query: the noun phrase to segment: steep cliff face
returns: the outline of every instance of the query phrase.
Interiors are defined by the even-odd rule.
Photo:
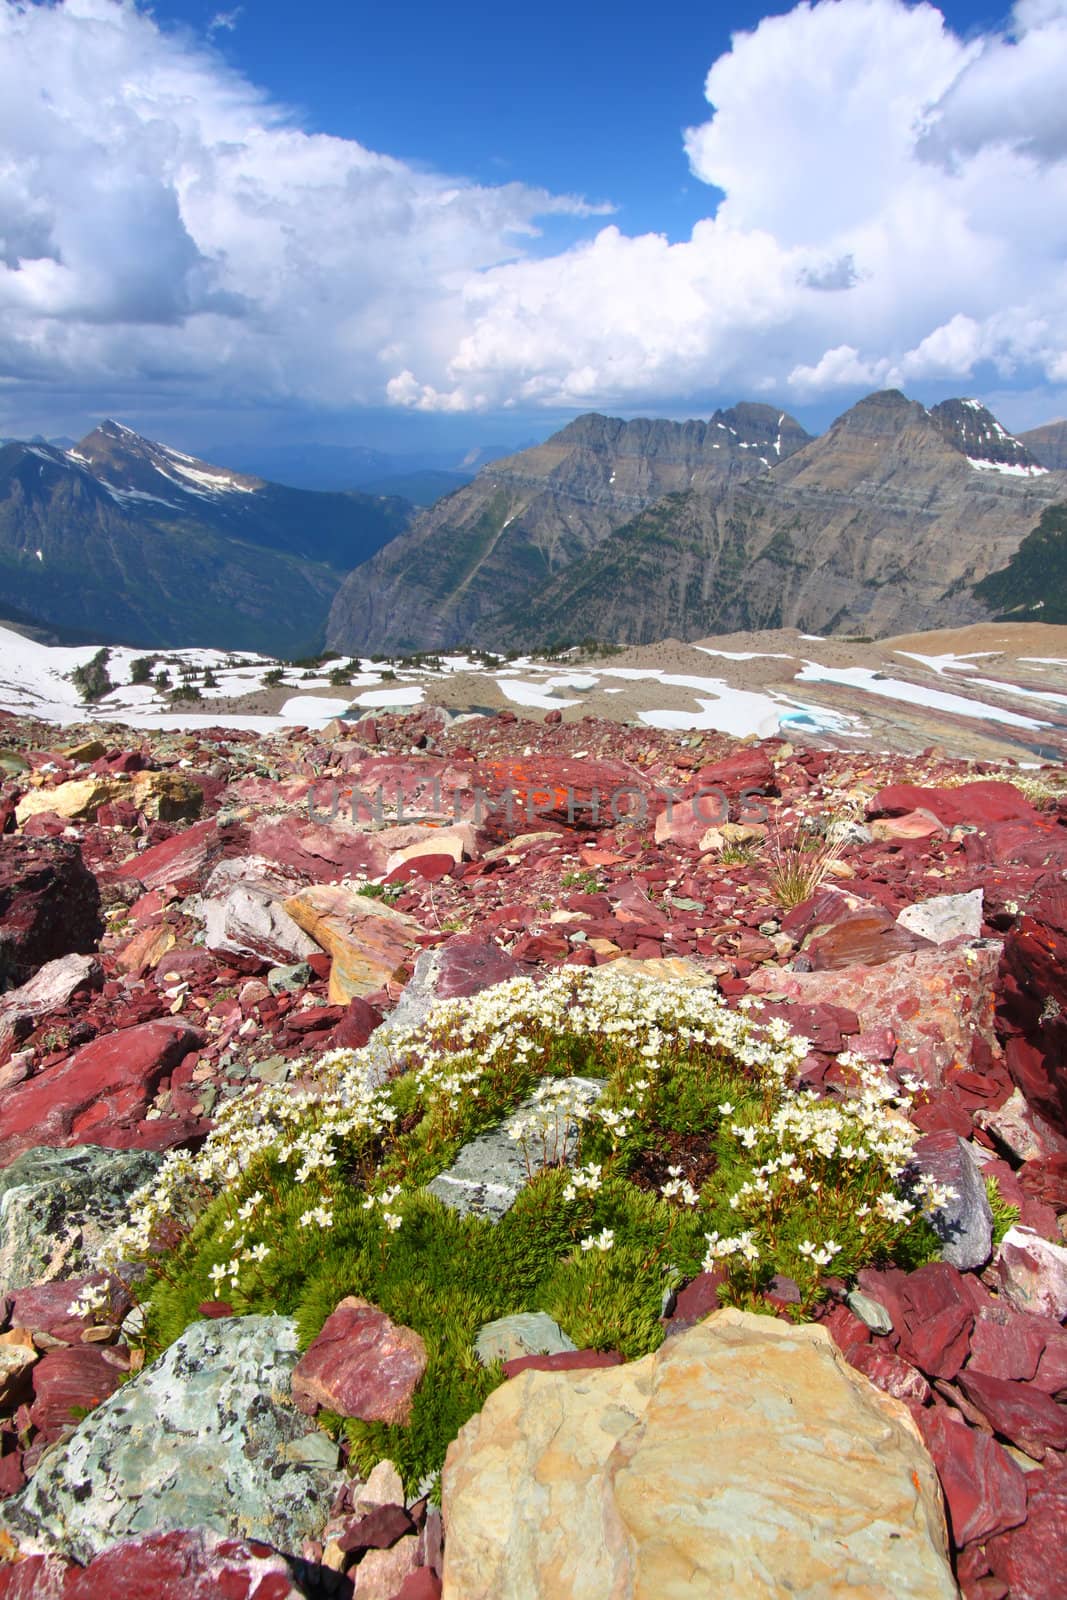
[[[1067,476],[1043,471],[1005,434],[1008,471],[982,468],[967,452],[986,441],[958,432],[952,412],[931,413],[893,390],[867,397],[768,475],[732,486],[719,497],[692,491],[650,507],[523,606],[498,613],[480,642],[511,648],[533,638],[562,641],[591,637],[644,644],[669,634],[691,639],[715,632],[786,626],[814,632],[845,631],[874,634],[967,623],[989,615],[988,603],[971,593],[974,582],[1005,566],[1046,506],[1067,494]]]
[[[543,444],[491,464],[470,484],[421,515],[407,532],[350,576],[334,602],[328,633],[331,646],[368,652],[445,646],[480,636],[501,608],[521,607],[643,510],[670,494],[718,495],[730,483],[769,473],[811,437],[788,415],[773,407],[747,403],[717,413],[708,421],[619,420],[592,414],[579,418]]]
[[[765,407],[738,407],[705,423],[674,425],[585,417],[537,449],[497,464],[350,577],[333,608],[329,637],[340,648],[381,649],[472,641],[488,647],[516,648],[589,638],[642,644],[669,635],[692,639],[716,631],[780,626],[877,634],[967,623],[990,614],[972,587],[989,573],[1004,568],[1048,505],[1067,497],[1067,476],[1048,471],[976,401],[948,401],[930,411],[894,390],[868,396],[814,440]]]

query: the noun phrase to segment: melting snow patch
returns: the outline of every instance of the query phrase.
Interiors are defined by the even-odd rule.
[[[358,696],[355,703],[361,706],[383,708],[393,706],[411,706],[421,704],[426,690],[421,686],[411,685],[406,687],[374,690],[366,691]]]
[[[1033,730],[1050,724],[971,699],[901,680],[879,676],[873,669],[857,667],[842,669],[827,668],[809,661],[797,675],[797,681],[836,683],[856,688],[884,698],[922,706],[960,716]]]
[[[548,684],[535,684],[526,681],[497,677],[497,685],[506,698],[516,704],[531,708],[548,710],[561,709],[582,703],[577,700],[561,698],[549,692]]]
[[[991,471],[1006,475],[1031,478],[1047,474],[1048,469],[1037,464],[1009,463],[996,462],[968,457],[971,466],[976,469],[986,471]]]
[[[292,697],[281,708],[281,717],[288,723],[319,727],[323,726],[334,718],[342,716],[349,708],[349,701],[340,699],[307,695]]]

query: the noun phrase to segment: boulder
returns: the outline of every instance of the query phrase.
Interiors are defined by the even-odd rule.
[[[162,1157],[145,1150],[108,1150],[93,1146],[27,1148],[0,1172],[0,1293],[94,1271],[99,1252],[114,1229],[128,1220],[126,1208],[130,1194],[151,1178]]]
[[[42,966],[28,982],[0,997],[0,1057],[5,1048],[26,1037],[44,1019],[65,1007],[78,989],[99,987],[103,977],[102,968],[94,956],[71,954],[49,962]]]
[[[205,923],[205,946],[215,954],[224,957],[230,955],[253,956],[277,966],[304,960],[320,948],[296,923],[276,900],[244,885],[235,885],[224,897],[204,900],[202,906]]]
[[[123,861],[113,873],[118,881],[137,880],[151,891],[173,886],[189,893],[196,889],[213,862],[229,847],[236,850],[240,845],[237,837],[227,840],[215,819],[209,819],[191,826]]]
[[[83,862],[79,846],[65,839],[25,839],[6,836],[0,838],[0,990],[25,983],[44,964],[72,953],[91,954],[95,949],[103,931],[98,884]]]
[[[348,1296],[338,1304],[293,1370],[292,1392],[297,1405],[310,1416],[320,1409],[366,1421],[407,1424],[415,1392],[426,1370],[427,1358],[424,1341],[415,1331],[392,1322],[386,1314],[360,1297]]]
[[[1005,1236],[997,1252],[995,1266],[1001,1292],[1019,1310],[1029,1312],[1061,1322],[1067,1317],[1067,1249],[1043,1238],[1028,1228],[1015,1225]]]
[[[1026,1481],[1027,1499],[1027,1521],[990,1542],[986,1552],[993,1572],[1006,1586],[1011,1600],[1049,1600],[1063,1590],[1063,1554],[1067,1537],[1067,1469],[1061,1464],[1039,1472],[1028,1473]]]
[[[16,809],[16,818],[20,825],[33,816],[47,812],[67,820],[90,821],[105,806],[127,801],[148,818],[163,821],[193,820],[199,813],[203,803],[203,789],[186,775],[170,772],[135,772],[132,777],[122,774],[97,774],[46,788],[32,790],[21,799]]]
[[[983,914],[983,890],[978,888],[966,894],[940,896],[910,905],[902,910],[897,917],[898,924],[921,938],[940,945],[957,938],[977,939],[981,934]]]
[[[347,825],[342,815],[335,821],[309,821],[295,815],[259,820],[252,825],[249,838],[251,852],[314,883],[336,883],[346,877],[361,874],[377,877],[384,873],[387,850],[379,841],[380,837]]]
[[[24,1553],[63,1555],[86,1564],[117,1541],[146,1532],[202,1528],[223,1536],[258,1540],[292,1551],[319,1532],[343,1477],[324,1461],[329,1444],[289,1400],[290,1377],[298,1355],[295,1323],[285,1316],[255,1316],[195,1322],[161,1357],[123,1385],[84,1420],[66,1443],[45,1456],[28,1486],[0,1507],[0,1526]]]
[[[862,965],[835,971],[793,972],[765,965],[748,980],[749,993],[779,997],[806,1005],[836,1005],[854,1012],[864,1030],[889,1025],[919,1074],[938,1088],[951,1070],[967,1064],[976,1045],[998,1058],[999,1048],[994,1030],[994,987],[1001,947],[994,941],[981,941],[974,944],[924,950],[871,967]]]
[[[824,1329],[789,1325],[730,1309],[716,1314],[639,1360],[615,1368],[567,1373],[526,1372],[494,1392],[449,1448],[442,1481],[446,1531],[444,1586],[451,1600],[517,1600],[565,1592],[571,1600],[600,1600],[611,1593],[649,1600],[696,1595],[893,1595],[898,1600],[956,1596],[936,1475],[907,1410],[848,1367]]]
[[[0,1105],[0,1167],[9,1163],[20,1153],[45,1142],[60,1146],[91,1143],[117,1148],[148,1144],[158,1149],[167,1129],[152,1125],[153,1138],[141,1137],[136,1126],[143,1118],[164,1075],[203,1040],[200,1034],[183,1022],[156,1020],[99,1037],[63,1061],[10,1090]]]
[[[395,978],[416,947],[415,936],[420,931],[417,921],[345,885],[321,884],[310,887],[284,901],[285,912],[332,960],[328,995],[332,1004],[346,1004],[351,998],[375,992]]]

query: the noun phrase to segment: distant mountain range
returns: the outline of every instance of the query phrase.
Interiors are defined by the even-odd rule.
[[[1067,501],[1067,425],[1055,424],[1016,439],[976,400],[949,400],[929,410],[895,390],[869,395],[816,439],[776,407],[744,403],[705,422],[621,421],[593,414],[579,418],[544,444],[484,467],[471,483],[416,517],[411,526],[348,576],[332,606],[327,640],[337,650],[373,652],[447,647],[465,642],[505,649],[592,638],[633,643],[787,625],[807,631],[880,634],[967,623],[997,614],[998,592],[975,588],[991,575],[1007,571],[1047,507]]]
[[[40,441],[9,443],[0,449],[0,613],[67,638],[89,638],[149,646],[210,645],[293,657],[320,647],[329,608],[343,575],[407,526],[413,507],[397,496],[312,492],[232,472],[144,438],[118,423],[106,421],[69,450]]]

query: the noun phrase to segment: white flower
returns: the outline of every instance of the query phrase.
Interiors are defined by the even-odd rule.
[[[608,1252],[614,1246],[614,1231],[606,1227],[596,1236],[589,1236],[581,1241],[580,1248],[584,1253],[595,1249],[601,1252]]]

